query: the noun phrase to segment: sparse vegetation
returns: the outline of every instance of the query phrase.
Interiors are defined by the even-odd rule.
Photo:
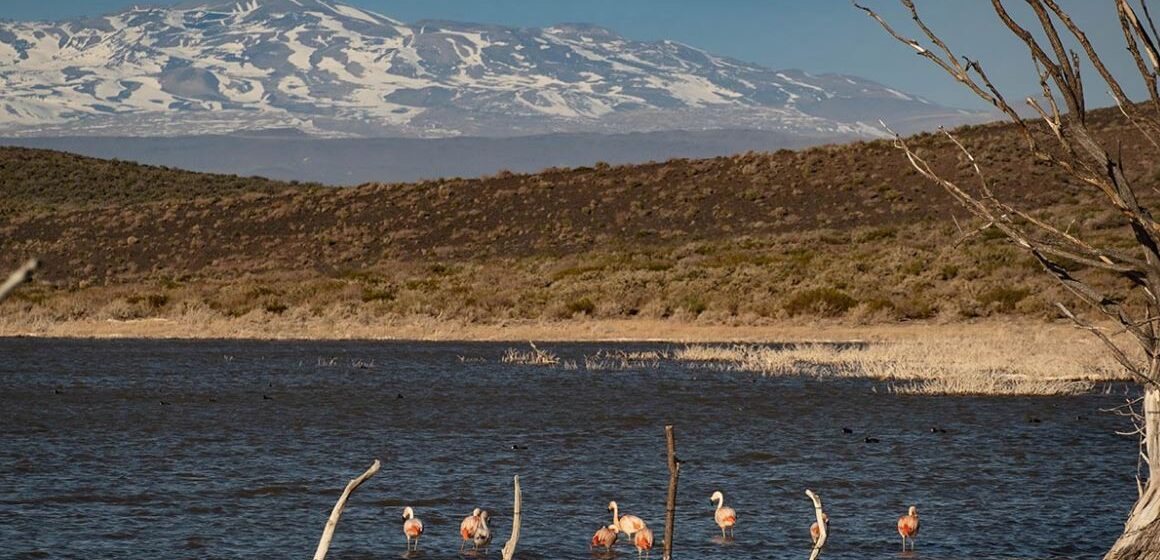
[[[0,148],[0,182],[9,204],[0,231],[0,253],[16,261],[35,254],[45,262],[37,280],[0,306],[0,316],[22,316],[26,325],[80,320],[269,321],[276,317],[309,322],[342,319],[381,324],[422,319],[489,324],[508,321],[659,319],[703,324],[760,325],[772,321],[826,318],[859,324],[936,319],[942,321],[1008,316],[1052,317],[1061,290],[1036,271],[1036,264],[1011,246],[986,242],[994,227],[951,247],[963,232],[945,225],[946,194],[919,178],[887,143],[865,142],[805,150],[637,165],[548,170],[536,175],[505,173],[482,179],[447,179],[411,185],[369,185],[344,190],[192,173],[34,150]],[[1009,125],[986,125],[963,131],[964,142],[998,167],[987,171],[1003,194],[1046,217],[1073,213],[1084,198],[1081,190],[1062,198],[1045,189],[1051,169],[1020,158],[1019,136]],[[1089,115],[1098,130],[1122,136],[1126,170],[1147,169],[1130,160],[1140,139],[1112,110]],[[1119,237],[1123,223],[1112,213],[1086,214],[1075,224],[1097,241]],[[952,146],[935,134],[910,139],[921,150],[951,154]],[[942,170],[957,177],[970,170],[949,164]],[[1138,177],[1147,193],[1160,176]]]
[[[507,349],[501,358],[501,362],[507,364],[549,366],[555,366],[560,364],[560,360],[557,355],[547,351],[539,349],[534,343],[530,343],[530,350],[520,350],[513,348]]]
[[[656,368],[660,363],[668,358],[666,353],[655,351],[629,352],[623,351],[601,350],[592,355],[585,356],[584,361],[586,371],[622,371],[626,370]]]

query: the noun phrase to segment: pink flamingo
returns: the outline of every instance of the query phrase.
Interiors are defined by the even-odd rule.
[[[487,524],[489,517],[489,513],[484,509],[480,514],[480,521],[474,532],[473,537],[474,548],[477,550],[481,548],[485,550],[492,540],[493,536]]]
[[[466,542],[473,540],[475,531],[480,521],[481,508],[475,508],[470,516],[465,517],[461,523],[460,532],[462,538],[460,550],[463,550]]]
[[[908,537],[911,542],[911,550],[914,550],[914,541],[919,531],[920,524],[916,506],[909,506],[907,515],[901,516],[898,521],[897,528],[902,540],[903,551],[905,551]]]
[[[614,501],[610,501],[608,507],[609,510],[613,512],[613,524],[619,532],[622,532],[631,537],[640,530],[645,527],[645,523],[639,517],[632,515],[619,516],[618,511],[618,504]]]
[[[736,520],[736,513],[733,508],[724,506],[724,500],[723,495],[719,490],[712,494],[710,499],[711,503],[716,503],[716,509],[714,517],[716,524],[722,529],[722,538],[726,538],[726,529],[729,529],[729,536],[733,537],[733,530]]]
[[[652,530],[645,526],[635,533],[633,542],[638,551],[638,559],[642,553],[650,553],[654,542]]]
[[[607,551],[611,551],[611,548],[617,540],[618,536],[618,530],[614,524],[611,524],[606,527],[602,527],[596,531],[591,540],[590,549],[594,547],[605,547]]]
[[[415,540],[415,550],[418,550],[418,542],[419,538],[423,532],[423,525],[421,521],[415,517],[412,508],[408,506],[403,510],[403,531],[407,539],[408,552],[411,550],[411,539]]]

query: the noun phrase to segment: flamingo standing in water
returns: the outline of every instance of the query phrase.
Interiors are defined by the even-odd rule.
[[[480,521],[473,534],[473,542],[476,550],[483,548],[486,552],[486,548],[492,540],[492,534],[487,524],[489,517],[489,513],[485,510],[480,513]]]
[[[415,550],[418,550],[418,540],[423,531],[423,524],[417,517],[416,519],[412,508],[408,506],[403,510],[403,531],[407,539],[407,547],[409,552],[411,549],[411,539],[415,540]]]
[[[726,529],[729,529],[729,536],[733,536],[733,530],[736,520],[736,513],[733,508],[724,506],[724,501],[723,494],[719,491],[715,491],[709,500],[717,505],[714,518],[716,523],[722,530],[722,538],[726,538]]]
[[[914,550],[914,540],[919,532],[920,524],[916,506],[909,506],[907,515],[902,516],[899,518],[897,526],[898,532],[902,538],[902,543],[903,551],[906,550],[907,539],[910,538],[911,550]]]
[[[816,520],[815,522],[811,524],[810,531],[812,541],[815,545],[820,537],[821,530]],[[828,514],[823,513],[822,515],[823,521],[825,524],[828,532],[829,525],[829,521]]]
[[[473,540],[475,531],[480,521],[481,508],[475,508],[471,514],[463,519],[460,528],[460,533],[462,538],[460,550],[463,550],[466,542]]]
[[[602,527],[596,531],[591,540],[590,549],[594,547],[604,547],[607,551],[611,551],[611,548],[615,543],[618,537],[618,531],[616,525],[611,524],[606,527]]]
[[[618,505],[614,500],[608,503],[608,510],[613,511],[613,524],[619,532],[622,532],[631,537],[647,525],[638,517],[633,515],[618,516]]]
[[[646,558],[648,553],[650,553],[654,542],[652,530],[645,526],[636,532],[633,538],[634,544],[638,551],[638,559],[642,553],[646,553]]]

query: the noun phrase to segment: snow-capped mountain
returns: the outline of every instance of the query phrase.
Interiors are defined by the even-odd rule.
[[[903,129],[981,119],[982,115],[949,109],[861,78],[837,75],[814,76],[801,71],[777,71],[715,55],[678,42],[635,42],[601,27],[565,24],[536,30],[427,20],[411,24],[329,0],[221,0],[158,8],[136,8],[99,18],[61,22],[0,22],[0,134],[77,135],[188,135],[266,128],[295,128],[321,135],[405,136],[510,135],[557,132],[596,132],[744,128],[817,136],[875,135],[877,119],[883,116]]]

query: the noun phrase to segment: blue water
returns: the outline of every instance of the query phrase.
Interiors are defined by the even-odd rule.
[[[414,558],[456,558],[459,521],[476,506],[491,510],[497,539],[488,557],[496,558],[510,528],[511,476],[521,475],[525,513],[518,558],[592,559],[587,544],[596,528],[611,521],[606,505],[611,499],[655,528],[659,556],[667,478],[663,425],[674,423],[682,461],[674,553],[678,558],[806,558],[813,511],[804,489],[819,491],[831,519],[831,540],[824,559],[902,557],[895,522],[910,504],[918,505],[923,528],[911,558],[1096,558],[1115,540],[1134,498],[1136,442],[1113,434],[1124,420],[1098,410],[1123,402],[1124,386],[1079,397],[1037,398],[919,397],[891,395],[871,381],[775,378],[693,369],[672,362],[638,370],[587,372],[499,363],[507,344],[359,342],[111,341],[0,339],[0,556],[18,558],[213,558],[278,559],[311,557],[331,508],[346,483],[380,457],[383,470],[354,494],[340,523],[328,558],[395,558],[406,556],[400,513],[409,504],[427,527]],[[735,540],[722,543],[707,497],[719,488],[739,514]],[[570,360],[610,348],[665,348],[658,345],[546,345]],[[617,553],[627,559],[636,552],[623,536]]]

